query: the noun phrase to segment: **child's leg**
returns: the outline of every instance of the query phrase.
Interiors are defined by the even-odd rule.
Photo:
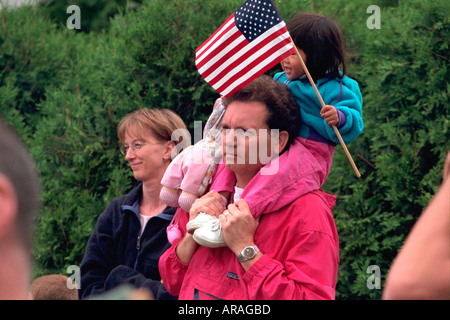
[[[169,188],[165,186],[163,186],[160,193],[160,200],[166,204],[167,205],[173,207],[178,207],[178,201],[180,194],[180,190],[176,189]]]
[[[204,144],[201,140],[199,143],[186,149],[173,160],[168,167],[161,181],[163,187],[160,194],[160,197],[163,202],[171,206],[179,206],[188,212],[194,200],[198,198],[200,186],[207,172],[210,167],[210,163],[208,163],[211,159],[207,157],[209,153],[205,153],[205,158],[201,158]]]
[[[315,151],[309,149],[311,146],[306,143],[306,139],[298,137],[286,152],[281,155],[278,160],[278,169],[271,175],[262,175],[260,171],[250,182],[245,189],[241,198],[246,200],[254,217],[257,217],[264,213],[272,212],[280,209],[295,200],[302,195],[314,190],[319,189],[325,181],[330,168],[334,147],[321,143],[313,146],[321,150]],[[328,159],[321,159],[324,155]]]
[[[214,162],[211,154],[206,147],[209,144],[202,142],[195,144],[190,154],[186,156],[183,167],[184,177],[179,188],[182,190],[179,200],[179,204],[181,208],[186,211],[189,211],[193,203],[197,198],[205,193],[206,189],[209,185],[216,166]]]
[[[226,168],[224,164],[222,163],[217,165],[217,170],[214,176],[210,189],[216,191],[221,194],[225,198],[227,198],[227,203],[229,200],[229,195],[234,192],[234,188],[236,183],[236,177],[234,173]]]
[[[180,186],[182,181],[184,177],[183,166],[185,156],[191,152],[192,152],[193,146],[187,148],[176,157],[172,161],[167,168],[161,181],[162,187],[161,191],[160,196],[161,201],[170,206],[174,207],[178,207],[178,200],[180,193]]]
[[[333,158],[335,150],[335,146],[329,145],[329,144],[316,141],[299,137],[297,138],[313,155],[317,160],[321,169],[322,167],[321,179],[325,182],[331,168]]]

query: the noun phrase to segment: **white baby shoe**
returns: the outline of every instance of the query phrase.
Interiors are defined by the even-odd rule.
[[[215,216],[207,215],[213,218],[208,218],[208,221],[203,222],[203,223],[200,227],[195,229],[193,236],[194,241],[198,243],[199,245],[210,248],[217,248],[226,246],[225,240],[223,238],[222,230],[222,226],[219,219]]]
[[[197,229],[211,222],[218,220],[219,219],[215,216],[202,212],[200,212],[197,216],[197,217],[187,223],[186,227],[188,233],[192,233]]]
[[[215,248],[222,247],[226,246],[221,229],[221,223],[219,219],[214,216],[215,220],[211,220],[195,230],[193,234],[193,239],[200,245],[211,248]]]

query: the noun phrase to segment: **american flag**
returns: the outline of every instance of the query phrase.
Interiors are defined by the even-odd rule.
[[[291,39],[285,24],[272,1],[268,0],[248,0],[225,21],[196,51],[196,66],[201,76],[217,91],[223,96],[228,97],[274,66],[282,60],[295,52]]]

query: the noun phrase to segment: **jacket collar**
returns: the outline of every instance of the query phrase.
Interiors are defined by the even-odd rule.
[[[142,182],[138,182],[127,195],[125,195],[124,203],[121,207],[122,213],[129,211],[133,212],[139,219],[139,202],[142,197]],[[172,220],[174,214],[177,208],[166,206],[164,210],[156,216],[164,220]]]

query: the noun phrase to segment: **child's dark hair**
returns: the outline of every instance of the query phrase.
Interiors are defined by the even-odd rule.
[[[286,23],[287,28],[297,48],[303,50],[306,55],[306,66],[311,76],[315,81],[328,75],[334,77],[342,78],[346,73],[345,55],[342,43],[343,36],[339,27],[336,22],[319,14],[309,13],[300,13],[295,16]],[[339,71],[339,67],[342,63],[342,75]]]

